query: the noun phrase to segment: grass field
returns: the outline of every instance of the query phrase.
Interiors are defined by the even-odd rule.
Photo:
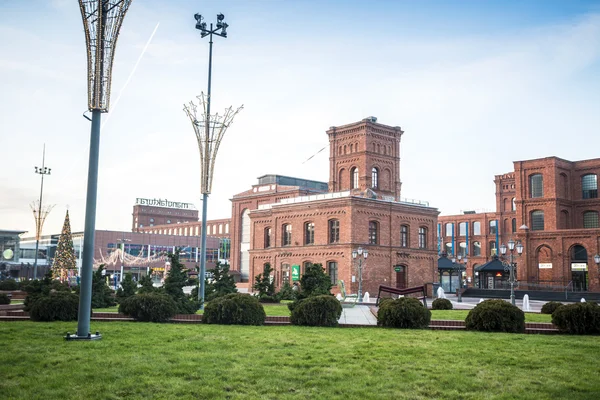
[[[467,310],[432,310],[432,319],[444,320],[462,320],[464,321],[469,311]],[[289,316],[290,314],[287,304],[265,304],[264,306],[265,312],[267,316]],[[526,322],[551,322],[551,315],[531,313],[525,313],[525,318]],[[113,307],[100,309],[94,309],[94,312],[117,312],[117,306]],[[199,314],[203,312],[198,311]]]
[[[102,340],[93,342],[67,342],[62,338],[66,331],[75,331],[76,323],[39,323],[22,321],[0,323],[0,337],[3,347],[0,358],[0,397],[14,399],[176,399],[536,399],[597,399],[600,392],[600,336],[527,335],[471,332],[398,330],[375,328],[312,328],[289,326],[246,327],[234,326],[131,323],[92,323],[92,331],[99,330],[104,336]]]

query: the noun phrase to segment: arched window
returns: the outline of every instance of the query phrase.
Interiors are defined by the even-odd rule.
[[[509,219],[505,218],[503,222],[503,229],[502,233],[504,234],[508,232],[509,232]]]
[[[380,144],[377,144],[377,153],[380,153],[381,151]]]
[[[378,223],[375,221],[370,221],[369,224],[369,244],[378,244]]]
[[[454,255],[453,254],[453,247],[452,243],[446,243],[445,246],[446,251],[445,251],[448,256]]]
[[[517,229],[517,222],[516,218],[513,218],[512,221],[512,227],[511,231],[512,233],[516,233]]]
[[[359,171],[357,167],[353,167],[351,170],[351,189],[357,189],[359,186]]]
[[[343,147],[344,151],[343,149],[344,155],[347,154],[347,147],[345,144]]]
[[[283,225],[282,226],[282,244],[283,246],[287,246],[291,245],[292,241],[292,225],[290,224],[285,224]]]
[[[388,154],[391,155],[392,155],[391,146],[388,146]]]
[[[339,170],[338,177],[338,187],[340,191],[343,187],[344,189],[344,176],[346,172],[347,171],[343,168]]]
[[[268,227],[264,229],[264,248],[268,248],[271,247],[271,234],[272,232],[270,227]]]
[[[312,222],[308,222],[304,224],[304,244],[306,245],[310,245],[314,244],[314,223]]]
[[[463,222],[459,223],[459,236],[466,236],[467,234],[467,222]]]
[[[329,261],[327,264],[328,268],[328,275],[330,276],[332,285],[336,285],[338,280],[338,266],[337,262],[333,261]]]
[[[497,220],[493,220],[489,221],[489,234],[494,235],[497,233]]]
[[[582,199],[598,198],[597,178],[597,174],[589,174],[582,176],[581,180],[582,190]]]
[[[466,242],[460,242],[459,244],[458,255],[459,255],[464,258],[465,257],[467,256],[467,249]]]
[[[542,174],[534,174],[529,177],[530,193],[530,197],[533,198],[539,198],[543,197],[543,178]]]
[[[349,147],[350,153],[353,153],[354,151],[353,146],[354,148],[353,144],[350,144]]]
[[[587,211],[583,213],[583,227],[586,228],[599,228],[599,221],[598,212],[596,211]]]
[[[481,235],[481,223],[478,221],[474,222],[473,223],[473,235]]]
[[[409,245],[409,226],[407,225],[403,225],[401,226],[400,239],[400,246],[403,247],[408,247]]]
[[[473,244],[472,255],[475,256],[480,256],[481,254],[481,242],[475,241]]]
[[[509,211],[508,200],[507,198],[504,198],[503,203],[503,210],[506,211],[504,212]]]
[[[373,152],[376,152],[376,143],[373,143]]]
[[[424,249],[428,248],[427,247],[427,228],[425,227],[419,227],[419,248]]]
[[[342,146],[339,146],[338,156],[339,155],[343,155],[342,148]]]
[[[355,152],[358,152],[359,150],[359,144],[357,141],[355,144]]]
[[[544,230],[544,211],[538,210],[531,212],[531,230]]]
[[[340,230],[340,225],[339,220],[335,219],[331,219],[333,220],[329,220],[328,227],[329,225],[329,243],[337,243],[339,242]]]
[[[387,148],[384,144],[383,149],[383,154],[386,155],[387,155]]]
[[[372,170],[372,182],[371,187],[373,188],[377,188],[378,186],[378,169],[375,167],[373,167]]]
[[[516,199],[514,198],[512,198],[512,211],[516,211]]]
[[[453,224],[451,223],[446,223],[445,226],[445,236],[448,237],[452,237],[453,235]]]

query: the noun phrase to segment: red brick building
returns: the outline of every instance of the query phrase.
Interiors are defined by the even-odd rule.
[[[496,188],[496,212],[445,216],[439,216],[439,251],[468,257],[466,273],[467,281],[482,288],[496,288],[505,286],[507,274],[501,271],[483,276],[478,275],[477,267],[491,260],[500,244],[512,239],[524,245],[523,255],[516,257],[518,278],[521,283],[519,287],[544,288],[568,287],[572,290],[600,292],[599,271],[593,256],[600,253],[600,229],[598,217],[600,210],[600,200],[598,196],[598,175],[600,171],[600,159],[596,159],[573,162],[554,157],[540,159],[514,162],[514,172],[496,176],[494,181]],[[441,282],[449,281],[448,272],[441,275]]]
[[[247,191],[233,196],[232,229],[232,269],[240,270],[243,278],[252,281],[257,274],[262,273],[265,263],[269,263],[275,269],[274,278],[277,287],[289,280],[293,271],[299,269],[301,275],[308,263],[321,263],[334,282],[341,278],[352,293],[358,292],[357,261],[352,259],[352,251],[359,248],[368,249],[368,258],[363,261],[363,290],[375,294],[380,283],[400,287],[414,286],[433,281],[437,275],[436,227],[438,211],[424,202],[410,202],[401,199],[400,164],[400,142],[403,131],[399,128],[377,123],[373,116],[359,122],[338,127],[331,127],[327,132],[330,144],[329,184],[271,175],[259,178],[259,183]]]

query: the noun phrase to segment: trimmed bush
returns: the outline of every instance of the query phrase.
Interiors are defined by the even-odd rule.
[[[212,324],[241,325],[263,325],[266,317],[264,309],[257,298],[248,294],[238,293],[232,293],[215,299],[207,303],[204,309],[204,313],[202,319],[203,323]]]
[[[10,304],[11,301],[10,297],[6,294],[0,294],[0,305],[3,305]]]
[[[309,297],[298,302],[291,312],[290,320],[292,324],[306,326],[325,326],[332,327],[337,325],[342,312],[342,308],[341,304],[334,296],[328,295],[318,295]]]
[[[573,334],[600,334],[600,306],[592,302],[584,302],[565,305],[556,309],[552,315],[552,323],[562,332]]]
[[[379,326],[396,328],[419,329],[423,329],[428,327],[431,319],[431,311],[424,307],[418,299],[407,297],[404,297],[393,300],[387,300],[380,304],[377,316]]]
[[[435,310],[452,310],[453,306],[450,300],[442,298],[436,298],[432,303],[432,309]]]
[[[466,329],[470,330],[503,332],[516,333],[521,333],[525,332],[525,317],[524,312],[517,307],[503,300],[497,299],[490,299],[482,302],[469,312],[466,319]]]
[[[118,309],[120,313],[130,316],[138,321],[147,322],[168,322],[177,312],[177,306],[174,300],[170,297],[166,295],[158,293],[144,293],[128,297],[121,302]]]
[[[559,302],[553,301],[551,301],[544,304],[541,309],[541,313],[544,314],[553,314],[556,309],[562,306],[564,306],[564,304]]]
[[[32,320],[37,321],[73,321],[77,320],[78,313],[79,299],[77,295],[70,292],[62,291],[53,291],[46,295],[38,295],[30,305],[29,313]]]
[[[11,291],[18,290],[19,286],[17,282],[13,279],[5,279],[7,280],[0,281],[0,290],[9,291]]]

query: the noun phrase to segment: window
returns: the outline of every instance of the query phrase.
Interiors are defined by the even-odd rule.
[[[359,178],[359,172],[357,167],[353,167],[350,172],[351,176],[351,189],[355,189],[358,188]]]
[[[403,247],[408,247],[409,245],[409,226],[405,225],[402,225],[401,227],[400,246]]]
[[[301,274],[302,272],[302,274],[306,272],[306,269],[312,266],[312,262],[310,261],[306,261],[304,262],[303,262]]]
[[[503,228],[502,232],[505,233],[509,232],[509,219],[505,218],[503,222]]]
[[[369,224],[369,244],[378,244],[378,223],[375,221],[370,221]]]
[[[540,174],[535,174],[530,176],[529,180],[530,188],[530,197],[533,198],[539,198],[543,197],[543,176]]]
[[[306,222],[304,226],[305,226],[305,230],[304,228],[305,233],[304,237],[305,241],[304,240],[305,245],[309,245],[314,244],[314,223],[310,222]]]
[[[375,167],[373,167],[372,170],[372,182],[371,187],[373,188],[377,188],[378,186],[378,169]]]
[[[473,222],[473,235],[481,235],[481,223],[477,221],[475,222]]]
[[[452,223],[446,223],[445,227],[446,237],[450,237],[453,236],[453,227]]]
[[[496,241],[490,241],[489,245],[490,251],[490,255],[492,256],[497,255]]]
[[[339,241],[340,227],[339,220],[333,219],[334,220],[329,220],[329,243],[338,243]]]
[[[291,245],[292,241],[292,228],[291,224],[284,224],[282,227],[282,244],[283,246],[287,246]]]
[[[544,212],[540,210],[536,210],[531,213],[531,230],[544,230]]]
[[[445,246],[446,250],[446,254],[449,256],[453,255],[453,244],[451,243],[446,243]]]
[[[494,234],[494,236],[497,232],[497,220],[491,220],[493,221],[489,221],[489,234]]]
[[[271,247],[271,229],[272,228],[268,227],[264,229],[264,248],[268,248]]]
[[[503,201],[503,210],[505,211],[509,211],[508,206],[508,200],[506,197]]]
[[[150,223],[154,223],[155,222],[154,218],[150,218],[149,221]]]
[[[332,285],[336,285],[338,280],[338,266],[337,262],[331,261],[329,262],[328,263],[328,275],[330,276]]]
[[[423,227],[420,227],[419,230],[419,248],[424,249],[428,248],[427,247],[427,228]]]
[[[459,235],[462,236],[466,236],[467,234],[467,222],[462,222],[460,223],[459,224]]]
[[[516,198],[512,198],[512,211],[516,211]]]
[[[465,242],[460,242],[459,244],[458,255],[464,258],[465,257],[467,256],[467,247]]]
[[[517,229],[517,222],[516,218],[513,218],[512,221],[512,233],[516,233]]]
[[[480,256],[481,254],[481,242],[476,242],[478,241],[474,242],[473,243],[473,248],[472,255],[475,256]]]
[[[582,199],[598,198],[597,183],[597,174],[588,174],[583,176],[581,180],[582,184]]]
[[[583,215],[583,227],[586,228],[599,228],[599,223],[598,212],[596,211],[585,211]]]

